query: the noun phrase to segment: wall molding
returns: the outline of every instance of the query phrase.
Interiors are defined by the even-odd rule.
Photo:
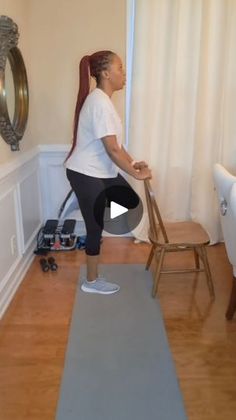
[[[6,177],[11,174],[18,169],[35,157],[37,157],[39,152],[38,147],[35,147],[29,151],[22,153],[17,157],[16,157],[9,162],[0,165],[0,181],[4,179]]]
[[[28,151],[20,153],[17,157],[15,157],[10,161],[6,163],[0,165],[0,181],[10,174],[16,170],[20,168],[25,164],[26,164],[34,158],[39,156],[41,154],[57,156],[61,155],[66,157],[66,153],[69,152],[70,145],[64,144],[57,144],[53,145],[40,145],[36,146]]]
[[[0,291],[0,320],[7,309],[13,298],[15,294],[31,264],[33,262],[34,256],[33,252],[35,248],[35,241],[34,241],[26,254],[22,256],[22,258],[19,257],[7,277],[8,277]]]
[[[2,263],[0,269],[0,318],[2,317],[10,303],[33,260],[35,256],[33,252],[36,247],[36,240],[38,232],[43,224],[50,216],[56,217],[57,206],[62,197],[66,196],[69,186],[65,178],[64,169],[62,164],[70,148],[70,145],[62,144],[54,145],[39,145],[26,152],[21,152],[10,161],[4,164],[0,164],[0,199],[1,205],[0,212],[0,228],[4,231],[5,247],[1,247],[0,254]],[[51,184],[48,178],[49,173],[52,180],[56,181],[56,189],[53,181]],[[11,222],[7,222],[11,214]],[[13,239],[15,249],[13,250]],[[45,203],[50,203],[46,207]],[[50,189],[50,185],[54,190]]]
[[[6,262],[0,268],[0,317],[3,315],[34,258],[33,252],[36,247],[36,240],[38,232],[41,227],[48,219],[53,218],[58,219],[59,210],[64,200],[71,188],[65,173],[65,168],[63,164],[71,145],[62,144],[54,145],[39,145],[24,153],[20,153],[17,157],[5,164],[0,165],[0,199],[1,203],[0,212],[0,229],[4,230],[6,247],[0,251],[1,260]],[[83,219],[79,208],[74,210],[70,217],[75,218],[77,222],[75,231],[77,235],[82,235],[86,233]],[[16,241],[17,251],[13,256],[12,245],[13,238]],[[11,192],[12,198],[4,203],[4,198]],[[12,223],[5,222],[10,213],[12,218]],[[113,236],[111,234],[104,232],[104,236]],[[129,234],[119,236],[133,236]]]
[[[39,149],[36,147],[28,151],[20,154],[9,162],[5,164],[0,165],[0,226],[2,238],[4,245],[0,250],[1,265],[0,266],[0,318],[4,314],[32,261],[34,257],[33,251],[35,248],[35,239],[38,231],[42,224],[43,216],[40,205],[41,197],[39,178],[40,174],[39,157]]]

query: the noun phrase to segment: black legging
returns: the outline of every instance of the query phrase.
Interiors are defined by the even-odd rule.
[[[82,174],[78,172],[67,169],[66,174],[71,186],[77,197],[82,215],[84,219],[87,233],[85,248],[86,255],[98,255],[100,252],[100,244],[104,223],[104,213],[107,200],[109,202],[113,201],[129,209],[136,208],[140,200],[136,193],[125,179],[120,174],[115,178],[98,178]],[[121,188],[109,188],[118,186]]]

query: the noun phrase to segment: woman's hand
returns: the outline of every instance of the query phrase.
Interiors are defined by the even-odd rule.
[[[139,180],[150,179],[152,178],[151,170],[146,166],[144,168],[143,166],[140,170],[136,170],[136,174],[135,178]]]
[[[133,165],[134,169],[139,170],[146,167],[147,169],[148,165],[145,161],[138,161],[139,162],[135,162]]]

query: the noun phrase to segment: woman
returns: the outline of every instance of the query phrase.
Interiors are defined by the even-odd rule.
[[[125,74],[121,59],[111,51],[100,51],[88,56],[84,56],[80,63],[80,85],[75,112],[72,148],[66,160],[67,177],[78,199],[81,212],[85,222],[87,235],[85,249],[87,260],[87,279],[82,283],[81,290],[91,293],[110,294],[119,291],[119,286],[108,282],[98,275],[98,265],[103,224],[103,220],[106,200],[115,201],[128,208],[135,208],[139,202],[138,196],[128,183],[118,172],[118,167],[136,179],[143,180],[151,177],[151,172],[145,162],[134,162],[131,156],[126,151],[122,145],[122,128],[120,119],[110,99],[114,91],[122,89],[125,83]],[[115,198],[112,192],[116,186],[124,187],[126,194]],[[90,76],[96,79],[96,87],[90,94]]]

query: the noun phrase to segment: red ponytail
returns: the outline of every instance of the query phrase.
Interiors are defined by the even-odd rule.
[[[79,89],[75,111],[74,120],[73,135],[72,146],[70,151],[65,161],[70,157],[76,145],[77,137],[78,124],[80,112],[85,100],[89,93],[90,89],[90,75],[95,79],[98,85],[100,81],[101,72],[107,68],[112,58],[115,54],[111,51],[105,50],[107,51],[99,51],[95,53],[90,56],[86,55],[81,59],[80,64],[79,70],[80,72]]]
[[[73,133],[72,146],[68,155],[66,158],[66,160],[70,157],[76,145],[79,116],[80,112],[85,100],[89,93],[90,87],[90,66],[89,59],[90,61],[90,56],[86,55],[81,59],[79,69],[80,75],[79,86],[79,90],[77,98],[76,106],[75,110],[74,119]]]

